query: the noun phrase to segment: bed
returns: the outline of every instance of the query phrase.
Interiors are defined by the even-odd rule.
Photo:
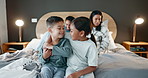
[[[34,50],[37,48],[38,43],[42,42],[40,41],[41,35],[45,33],[47,30],[45,21],[48,17],[53,16],[61,16],[64,20],[66,16],[70,15],[76,17],[80,16],[84,16],[89,17],[89,16],[91,12],[89,11],[85,11],[83,12],[50,12],[42,16],[39,20],[36,27],[36,31],[37,39],[32,39],[25,49],[17,51],[14,53],[7,53],[0,55],[0,78],[6,78],[10,77],[15,78],[34,78],[38,77],[39,71],[41,67],[41,66],[37,59],[38,59],[37,54],[38,52]],[[105,53],[101,53],[99,56],[98,63],[98,67],[96,71],[94,72],[95,76],[95,78],[147,78],[148,76],[148,59],[141,57],[125,49],[121,44],[115,43],[112,41],[113,42],[109,44],[113,44],[115,47],[110,49]],[[113,18],[108,14],[104,12],[103,13],[104,18],[103,21],[108,20],[108,22],[107,24],[110,31],[114,33],[111,36],[112,40],[114,40],[116,38],[117,32],[117,26]]]

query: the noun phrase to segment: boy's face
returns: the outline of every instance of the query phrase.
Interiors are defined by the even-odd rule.
[[[94,26],[98,26],[100,24],[101,20],[101,15],[94,15],[96,16],[92,16],[94,17],[92,18]]]
[[[70,30],[70,26],[71,22],[68,20],[66,20],[65,23],[66,29],[69,30]]]
[[[70,34],[72,38],[72,40],[79,40],[80,37],[79,32],[75,27],[73,24],[71,24],[70,29]]]
[[[65,34],[64,27],[64,22],[60,21],[62,22],[54,23],[56,24],[52,27],[50,32],[53,37],[56,38],[63,38]]]

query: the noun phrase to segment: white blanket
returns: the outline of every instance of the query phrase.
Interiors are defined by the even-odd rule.
[[[141,57],[131,52],[127,51],[124,47],[120,46],[117,47],[119,48],[108,51],[104,54],[99,55],[98,66],[97,70],[95,72],[95,78],[147,78],[148,76],[148,59]],[[35,70],[29,70],[31,71],[25,70],[23,65],[26,64],[31,61],[37,63],[37,61],[33,59],[37,59],[36,54],[34,54],[33,50],[29,50],[25,49],[11,56],[15,56],[10,58],[11,54],[3,55],[0,56],[0,59],[4,61],[5,60],[9,61],[16,58],[20,57],[20,58],[20,59],[17,60],[13,62],[8,65],[7,65],[0,69],[0,78],[10,78],[8,77],[15,78],[33,78],[37,76],[38,72]],[[22,59],[21,57],[25,57],[23,58]],[[18,57],[16,57],[17,55]]]
[[[7,62],[11,63],[5,66],[0,69],[0,78],[10,78],[8,77],[15,78],[31,78],[36,77],[36,76],[38,72],[35,70],[31,70],[36,67],[34,65],[35,62],[37,66],[38,62],[37,59],[37,52],[36,52],[32,49],[26,49],[28,48],[18,51],[14,52],[16,53],[7,53],[0,55],[0,62],[1,60],[0,64],[2,64],[4,62],[8,63]],[[28,70],[24,69],[24,65],[29,64],[29,63],[33,65],[31,66],[32,65],[28,66],[30,68],[27,68],[27,65],[26,67],[27,69],[32,69],[28,71]],[[37,67],[36,68],[37,70]]]
[[[21,58],[21,59],[15,61],[4,67],[0,69],[0,78],[10,78],[8,77],[15,78],[31,78],[36,77],[36,76],[38,72],[36,70],[28,71],[24,69],[23,70],[23,65],[31,61],[33,61],[33,60],[25,58]]]

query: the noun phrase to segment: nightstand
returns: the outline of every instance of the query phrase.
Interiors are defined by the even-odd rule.
[[[7,42],[9,43],[5,43],[2,45],[3,51],[3,53],[8,52],[15,52],[16,50],[20,50],[26,47],[29,42]]]
[[[122,43],[124,44],[123,45],[126,49],[131,51],[143,57],[144,57],[148,58],[148,43],[146,42],[130,42],[126,41]]]

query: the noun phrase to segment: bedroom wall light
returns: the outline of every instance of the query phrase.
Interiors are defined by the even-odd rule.
[[[24,25],[24,21],[19,19],[15,21],[15,23],[18,27],[19,25],[19,42],[23,41],[22,40],[22,31],[21,27]]]
[[[135,21],[135,23],[133,29],[133,42],[135,42],[136,36],[136,25],[138,24],[142,24],[144,21],[144,19],[140,17],[138,17]]]

